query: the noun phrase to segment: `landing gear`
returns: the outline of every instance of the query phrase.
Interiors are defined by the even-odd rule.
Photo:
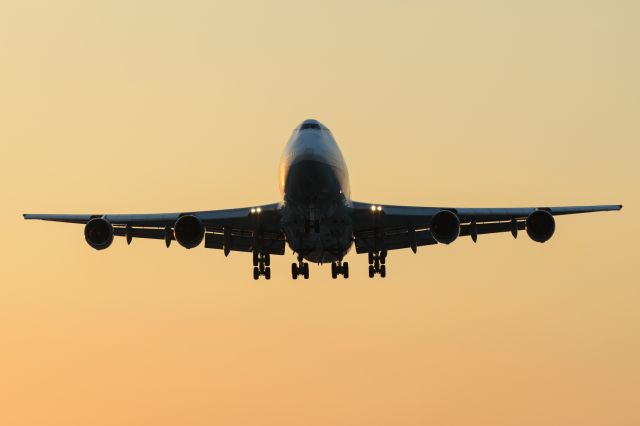
[[[369,277],[372,278],[378,273],[382,279],[386,277],[386,266],[385,264],[386,260],[387,252],[388,251],[384,250],[379,252],[368,252],[369,267],[368,271],[369,273]]]
[[[259,266],[261,259],[265,266],[270,266],[270,256],[267,252],[267,254],[263,254],[259,252],[255,251],[253,253],[253,266]]]
[[[349,278],[349,266],[348,262],[337,261],[339,262],[334,262],[331,264],[331,268],[332,278],[336,279],[338,275],[342,275],[345,279]]]
[[[261,275],[265,277],[265,279],[270,280],[271,276],[270,263],[270,255],[257,252],[253,252],[253,276],[254,280],[258,280]]]
[[[309,264],[306,262],[304,262],[302,256],[298,256],[298,263],[292,263],[291,268],[292,277],[294,280],[301,276],[305,279],[309,279]]]

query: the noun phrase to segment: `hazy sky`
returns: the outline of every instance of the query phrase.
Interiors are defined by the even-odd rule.
[[[636,1],[223,1],[22,1],[0,2],[0,218],[4,226],[0,246],[0,424],[5,425],[481,425],[636,425],[640,423],[640,278],[638,270],[640,116],[640,3]],[[464,238],[451,245],[390,253],[387,280],[367,278],[366,257],[350,254],[351,279],[332,281],[329,268],[312,266],[309,281],[290,280],[291,252],[273,261],[273,280],[253,282],[250,255],[201,249],[165,248],[163,242],[135,240],[129,248],[121,238],[103,253],[88,248],[79,225],[23,222],[21,212],[85,213],[156,212],[237,207],[277,201],[277,172],[280,153],[294,126],[312,116],[332,129],[349,164],[354,200],[386,203],[480,207],[624,203],[624,211],[558,218],[556,237],[544,245],[508,235],[481,236],[477,245]]]

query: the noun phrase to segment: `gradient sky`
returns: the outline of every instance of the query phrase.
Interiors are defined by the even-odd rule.
[[[638,272],[640,119],[640,3],[636,1],[211,1],[26,1],[0,2],[0,219],[4,226],[0,246],[0,425],[427,425],[640,425],[640,277]],[[366,258],[350,253],[351,279],[332,281],[329,268],[312,265],[310,281],[290,280],[291,252],[273,261],[273,280],[253,282],[250,255],[172,246],[168,251],[161,242],[137,240],[129,247],[119,238],[108,251],[96,252],[85,245],[81,225],[23,222],[20,213],[126,213],[228,208],[278,201],[277,172],[280,153],[294,126],[310,116],[332,128],[349,166],[354,200],[388,203],[479,207],[624,203],[624,211],[558,218],[556,237],[544,245],[508,235],[481,236],[477,245],[464,238],[451,245],[390,253],[387,280],[367,278]]]

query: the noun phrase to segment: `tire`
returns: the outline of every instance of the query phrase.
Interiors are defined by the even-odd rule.
[[[270,254],[265,254],[264,257],[265,264],[266,266],[270,266]]]
[[[349,266],[348,262],[344,262],[342,266],[342,274],[345,280],[349,278]]]
[[[298,277],[298,269],[296,264],[292,262],[291,267],[292,279],[296,280]]]
[[[338,274],[337,273],[337,265],[334,263],[332,263],[331,266],[331,271],[332,279],[336,279]]]
[[[385,250],[381,252],[380,259],[382,264],[384,264],[386,263],[387,251],[388,250]]]
[[[303,265],[303,273],[304,279],[308,279],[309,277],[309,264],[305,262]]]
[[[260,272],[258,268],[256,267],[254,267],[253,270],[253,278],[254,280],[258,280],[260,275]]]
[[[375,274],[375,270],[373,266],[374,265],[369,265],[369,277],[372,278],[373,278]]]
[[[380,276],[383,278],[387,277],[386,276],[386,265],[382,265],[380,268]]]
[[[271,271],[270,267],[267,267],[265,270],[265,278],[266,280],[270,280],[271,276]]]
[[[258,252],[254,251],[253,254],[253,265],[254,267],[258,266],[259,262],[259,256]]]
[[[374,263],[374,259],[373,252],[369,252],[368,255],[368,262],[369,264],[373,264]]]

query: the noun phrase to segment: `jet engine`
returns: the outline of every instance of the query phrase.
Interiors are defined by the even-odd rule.
[[[443,210],[434,215],[431,221],[430,230],[433,237],[438,243],[449,244],[457,239],[461,231],[460,221],[457,215],[451,211]]]
[[[553,236],[555,229],[555,221],[552,214],[545,210],[536,210],[529,215],[526,220],[526,231],[530,238],[534,241],[541,243],[548,241]]]
[[[93,248],[97,250],[102,250],[107,248],[112,244],[114,237],[113,228],[110,222],[103,218],[93,218],[85,225],[84,232],[85,238],[88,244]]]
[[[205,235],[205,228],[200,219],[193,215],[183,215],[174,223],[174,237],[179,244],[188,249],[196,247],[201,243]]]

